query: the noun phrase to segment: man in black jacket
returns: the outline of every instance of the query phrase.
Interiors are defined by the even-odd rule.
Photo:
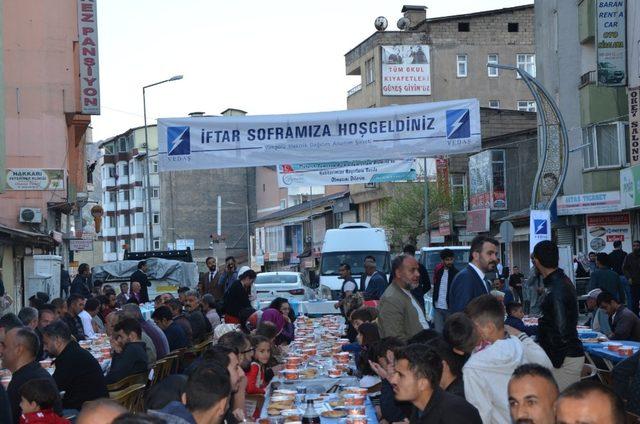
[[[39,347],[38,338],[34,331],[26,327],[17,327],[7,332],[4,342],[4,346],[2,352],[3,365],[12,372],[12,379],[8,386],[7,391],[11,407],[13,423],[18,424],[22,410],[20,406],[21,398],[19,391],[23,384],[34,379],[44,379],[48,380],[56,387],[53,377],[45,370],[41,367],[36,358]],[[62,414],[62,403],[58,400],[55,405],[54,410],[57,414]]]
[[[75,277],[71,285],[70,293],[79,295],[85,298],[90,297],[92,288],[93,288],[91,273],[91,270],[88,264],[82,263],[78,268],[78,273]]]
[[[138,263],[138,268],[130,277],[130,282],[136,281],[140,283],[141,288],[140,293],[140,303],[145,303],[149,302],[148,287],[152,286],[147,275],[148,267],[147,262],[143,260]]]
[[[570,385],[580,380],[581,374],[585,359],[583,347],[577,333],[577,326],[578,314],[576,290],[572,282],[558,266],[559,262],[559,253],[557,245],[551,241],[540,241],[534,248],[533,255],[533,263],[544,279],[545,292],[542,296],[541,305],[541,316],[538,323],[538,341],[550,359],[554,367],[552,372],[561,392]]]
[[[445,248],[440,253],[441,263],[437,265],[434,271],[434,281],[432,294],[434,311],[434,326],[436,331],[442,332],[446,320],[450,314],[448,309],[450,292],[449,289],[454,278],[458,271],[454,265],[455,256],[453,250]]]
[[[124,318],[117,323],[114,327],[114,333],[112,337],[113,347],[115,353],[112,359],[111,367],[105,378],[106,384],[112,384],[121,380],[126,377],[136,374],[148,372],[148,363],[145,343],[141,341],[142,333],[142,329],[140,324],[136,319],[130,318]]]
[[[64,322],[69,326],[71,333],[77,341],[85,340],[86,337],[80,316],[79,315],[84,309],[86,300],[82,295],[76,294],[71,294],[67,300],[67,312],[65,316],[61,317]]]
[[[185,304],[186,317],[191,325],[194,344],[197,344],[204,341],[206,335],[212,332],[212,325],[201,310],[201,305],[199,293],[195,290],[191,290],[186,293]]]
[[[377,270],[377,266],[375,258],[372,255],[365,258],[364,266],[365,272],[361,277],[359,291],[363,293],[364,300],[379,300],[388,285],[387,278],[385,274]]]
[[[431,289],[431,284],[428,272],[424,265],[419,262],[419,271],[420,275],[419,284],[415,289],[411,290],[411,293],[418,302],[424,313],[425,309],[425,302],[424,297],[427,292]],[[416,251],[416,247],[412,245],[406,245],[403,250],[403,253],[410,256],[415,257]]]
[[[414,344],[399,350],[395,356],[395,372],[390,379],[397,401],[410,401],[415,407],[414,412],[410,420],[410,424],[432,424],[459,423],[478,424],[482,423],[478,410],[462,397],[446,392],[440,388],[440,383],[443,365],[441,357],[426,345]]]
[[[102,370],[98,362],[89,351],[79,346],[77,342],[73,341],[69,327],[64,322],[57,320],[42,329],[45,349],[50,355],[55,357],[55,370],[53,377],[56,382],[58,389],[65,392],[62,402],[65,409],[80,410],[84,402],[94,400],[99,398],[108,397],[108,394]]]

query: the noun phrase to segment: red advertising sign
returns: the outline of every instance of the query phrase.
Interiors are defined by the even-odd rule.
[[[490,228],[490,209],[486,208],[484,209],[480,209],[469,211],[467,213],[467,222],[466,231],[475,233],[488,232]]]

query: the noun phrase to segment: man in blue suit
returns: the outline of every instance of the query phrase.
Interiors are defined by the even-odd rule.
[[[471,244],[470,255],[470,262],[468,266],[457,274],[451,284],[449,299],[449,310],[451,313],[462,312],[470,301],[477,297],[491,292],[491,281],[484,275],[495,270],[497,263],[497,251],[499,244],[495,239],[484,235],[479,235],[474,238]]]
[[[387,278],[385,274],[377,270],[377,266],[375,258],[372,256],[368,256],[365,260],[364,266],[365,272],[362,276],[360,282],[360,290],[363,294],[364,300],[379,300],[388,285]]]

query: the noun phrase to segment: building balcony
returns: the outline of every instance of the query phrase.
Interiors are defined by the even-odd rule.
[[[580,44],[590,43],[594,41],[595,37],[595,24],[596,20],[595,13],[596,4],[595,0],[580,0],[578,6],[578,18],[579,40]]]
[[[591,81],[591,78],[596,78],[594,74],[592,77],[590,72],[588,76],[583,75],[585,81],[590,81],[579,88],[580,100],[581,124],[584,127],[596,123],[601,123],[620,119],[620,117],[628,114],[628,101],[625,87],[610,87],[597,85]],[[584,80],[581,76],[581,82]]]

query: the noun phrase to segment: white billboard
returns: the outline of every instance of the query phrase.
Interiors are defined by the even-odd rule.
[[[476,152],[481,149],[480,116],[478,99],[459,100],[329,112],[284,115],[166,118],[158,119],[159,165],[161,171],[247,167],[352,160],[397,159]]]
[[[382,76],[382,94],[385,96],[404,96],[427,95],[431,95],[430,66],[430,54],[429,45],[389,45],[387,46],[381,46]]]
[[[610,86],[622,86],[626,85],[626,37],[625,0],[608,1],[598,0],[596,3],[596,37],[597,59],[597,76],[598,84]]]
[[[280,188],[303,186],[317,186],[376,183],[400,181],[411,181],[416,179],[416,174],[413,158],[404,160],[369,160],[330,162],[304,164],[286,164],[277,166],[278,176],[278,184]]]

